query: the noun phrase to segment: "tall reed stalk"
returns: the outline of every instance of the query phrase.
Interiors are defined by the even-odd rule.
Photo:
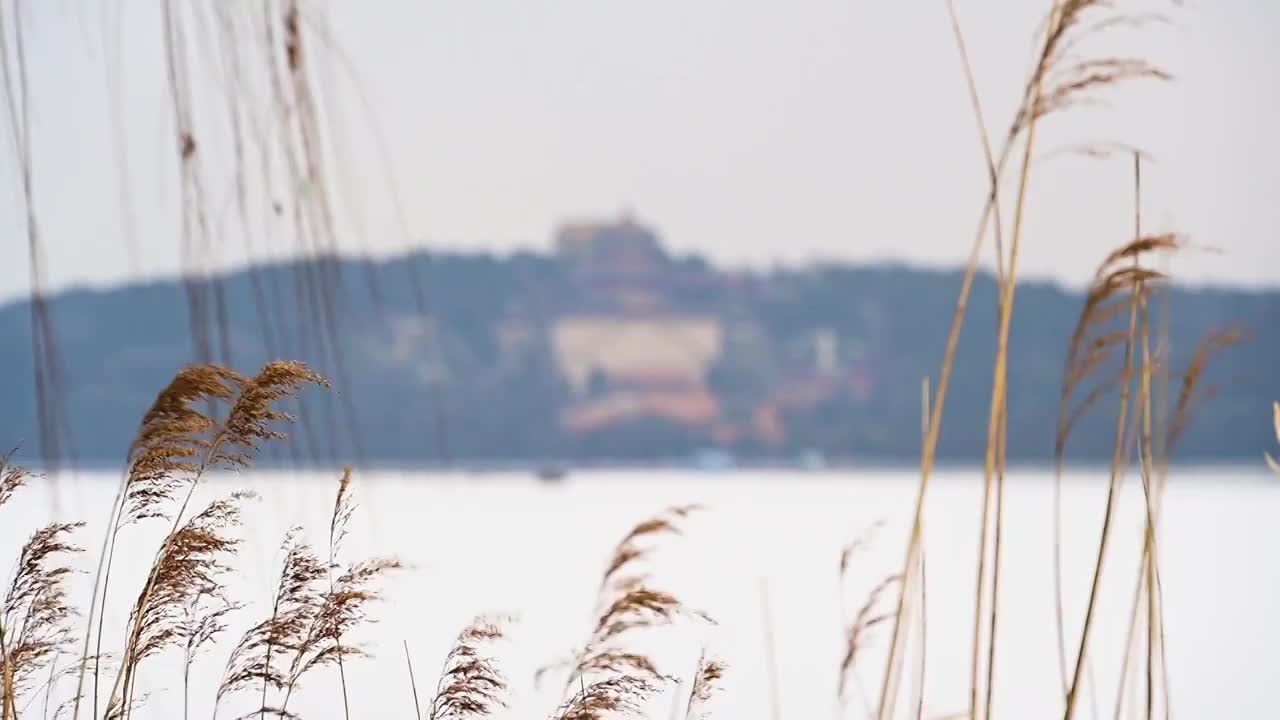
[[[1008,256],[999,247],[997,264],[1002,276],[999,291],[998,328],[984,468],[984,505],[988,505],[993,494],[998,494],[1006,450],[1002,447],[1003,421],[1007,400],[1008,337],[1012,314],[1027,191],[1038,120],[1076,105],[1094,91],[1134,78],[1167,79],[1167,74],[1143,60],[1132,58],[1080,58],[1073,53],[1081,39],[1112,27],[1141,25],[1148,21],[1147,15],[1124,15],[1113,4],[1090,0],[1054,0],[1044,27],[1043,37],[1019,106],[997,159],[992,160],[989,142],[983,144],[992,185],[969,258],[944,356],[927,436],[921,459],[921,480],[903,567],[904,585],[899,600],[877,713],[879,720],[892,718],[900,670],[905,598],[912,586],[920,543],[922,515],[955,348],[981,246],[999,199],[999,178],[1019,142],[1022,152]],[[975,720],[983,710],[979,697],[979,644],[976,640],[970,690],[969,717]],[[976,94],[961,35],[952,11],[953,23],[969,83],[972,102]],[[982,597],[987,574],[985,540],[979,562],[978,597]],[[975,636],[981,638],[979,627],[984,619],[980,599],[975,616]],[[985,652],[989,666],[994,663],[994,643]],[[981,108],[974,102],[982,131]],[[1094,22],[1087,21],[1091,15],[1099,16]],[[982,537],[988,537],[985,523]]]

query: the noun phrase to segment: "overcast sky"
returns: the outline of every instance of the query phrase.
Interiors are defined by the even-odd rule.
[[[626,209],[655,226],[673,250],[701,252],[731,266],[820,259],[896,260],[931,265],[960,263],[967,251],[986,185],[976,133],[943,0],[413,0],[327,0],[333,37],[338,129],[355,160],[342,170],[341,191],[360,209],[363,241],[344,236],[343,245],[388,254],[410,245],[495,250],[548,247],[555,226],[566,220],[614,216]],[[1176,230],[1217,251],[1193,250],[1172,262],[1177,275],[1195,282],[1275,285],[1280,277],[1280,47],[1280,3],[1263,0],[1197,0],[1174,10],[1175,24],[1123,39],[1122,50],[1161,62],[1177,76],[1177,82],[1110,93],[1105,104],[1044,125],[1042,152],[1105,139],[1139,144],[1155,156],[1144,175],[1144,214],[1150,230]],[[51,285],[118,282],[133,275],[177,272],[178,261],[171,119],[162,72],[158,2],[27,2],[36,198]],[[1058,156],[1037,166],[1022,261],[1025,273],[1079,284],[1131,230],[1131,162]],[[992,130],[1006,127],[1047,0],[958,0]],[[122,8],[122,89],[138,254],[124,242],[107,101],[102,8]],[[15,172],[0,176],[0,298],[26,292],[28,258],[16,203]],[[380,128],[389,151],[389,169],[377,159],[373,128]],[[239,240],[225,239],[221,262],[240,262]],[[406,231],[394,220],[390,178],[405,210]],[[0,149],[0,168],[12,171],[14,156],[7,142]]]

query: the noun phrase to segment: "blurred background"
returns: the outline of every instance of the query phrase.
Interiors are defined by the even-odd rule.
[[[275,357],[304,360],[338,384],[342,399],[309,409],[294,460],[398,463],[681,461],[711,449],[754,461],[913,462],[918,455],[919,382],[937,371],[987,177],[946,8],[916,3],[648,3],[644,7],[568,1],[537,10],[520,3],[304,4],[297,20],[306,43],[297,77],[271,42],[266,10],[113,3],[18,3],[6,8],[11,107],[0,210],[9,240],[0,247],[3,414],[0,437],[96,463],[117,463],[134,419],[182,363],[214,359],[245,371]],[[1179,281],[1171,296],[1174,347],[1189,347],[1209,329],[1239,322],[1254,336],[1218,366],[1220,390],[1182,446],[1189,458],[1254,460],[1268,439],[1266,398],[1278,397],[1275,275],[1279,148],[1269,137],[1280,110],[1267,8],[1194,6],[1179,9],[1155,27],[1125,28],[1083,45],[1152,59],[1174,80],[1121,84],[1045,123],[1027,218],[1010,379],[1011,458],[1049,460],[1067,338],[1096,265],[1130,234],[1134,197],[1127,145],[1148,153],[1142,204],[1151,231],[1184,233],[1190,246],[1161,265]],[[999,135],[1017,104],[1042,7],[1009,1],[995,9],[959,7],[986,123]],[[952,411],[962,418],[984,412],[995,331],[994,253],[986,249],[958,357]],[[48,392],[56,391],[61,441],[40,440],[35,365],[48,364]],[[941,434],[941,456],[980,459],[984,428],[956,423]],[[1107,427],[1081,427],[1078,452],[1107,461],[1111,442]],[[31,291],[44,311],[33,335]],[[1162,3],[1137,3],[1132,13],[1166,9]],[[26,239],[27,197],[34,235]]]

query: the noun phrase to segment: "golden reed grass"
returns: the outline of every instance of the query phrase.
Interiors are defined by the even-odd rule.
[[[61,655],[69,650],[73,639],[72,622],[76,613],[67,598],[66,582],[75,571],[69,563],[72,557],[83,549],[70,543],[70,536],[83,523],[51,523],[35,531],[20,549],[13,576],[0,604],[0,720],[17,719],[20,698],[31,690],[35,680],[46,673],[57,678],[57,663]],[[0,455],[0,509],[34,478],[26,469],[12,463],[12,451]]]
[[[719,689],[719,684],[727,670],[727,665],[721,660],[711,657],[704,651],[699,657],[697,668],[694,674],[689,698],[685,708],[685,720],[703,720],[710,717],[712,700]]]
[[[1094,93],[1134,79],[1168,80],[1169,74],[1139,57],[1090,57],[1080,54],[1084,42],[1112,29],[1140,27],[1163,19],[1158,14],[1131,12],[1123,4],[1088,0],[1054,0],[1044,23],[1036,57],[998,157],[993,154],[958,18],[948,3],[952,25],[979,130],[990,186],[960,292],[925,435],[917,502],[902,573],[903,579],[877,714],[880,720],[893,717],[903,656],[905,609],[919,563],[923,512],[956,345],[981,247],[991,220],[995,220],[998,292],[998,326],[987,437],[973,635],[969,712],[971,720],[990,715],[993,692],[998,608],[1006,422],[1008,346],[1027,193],[1039,121],[1089,100]],[[1000,222],[1001,178],[1009,160],[1019,148],[1021,152],[1007,251]],[[1077,681],[1064,688],[1068,717],[1072,712],[1079,671],[1076,667]],[[989,595],[992,608],[983,611]],[[984,690],[982,666],[986,665]]]
[[[72,669],[78,680],[68,713],[76,718],[83,704],[85,677],[91,666],[94,680],[91,714],[107,718],[129,718],[140,703],[135,680],[144,661],[172,651],[183,654],[184,714],[189,714],[190,668],[228,628],[231,616],[243,607],[227,595],[225,580],[241,540],[233,534],[241,523],[240,505],[255,493],[240,490],[189,513],[197,488],[211,470],[248,468],[263,443],[285,438],[284,428],[293,419],[277,406],[310,385],[325,385],[325,381],[298,362],[271,362],[250,378],[213,364],[183,368],[161,392],[145,414],[128,453],[129,465],[110,512],[78,663]],[[288,708],[291,696],[307,673],[366,653],[346,637],[370,620],[370,604],[378,600],[378,580],[402,566],[390,557],[342,562],[341,546],[355,508],[349,469],[340,477],[330,524],[327,561],[321,561],[297,532],[290,532],[271,617],[246,631],[229,656],[217,696],[218,704],[241,688],[262,686],[257,715],[295,716]],[[58,655],[71,652],[73,611],[66,599],[65,579],[73,570],[58,558],[80,550],[64,540],[79,524],[55,524],[38,531],[21,550],[18,567],[0,613],[0,646],[3,650],[3,720],[17,718],[16,702],[37,674],[49,669],[48,695],[60,674],[53,671]],[[105,698],[99,692],[105,600],[116,542],[131,525],[158,519],[169,524],[126,620],[124,647],[119,652],[115,677]],[[0,457],[0,506],[22,487],[31,476]],[[96,610],[97,650],[90,653]],[[347,709],[346,675],[342,672],[342,698]],[[268,690],[276,691],[279,700],[268,702]]]
[[[212,470],[249,468],[263,443],[284,438],[292,417],[277,407],[309,386],[326,386],[325,381],[298,362],[274,362],[248,377],[214,364],[181,369],[146,411],[128,453],[129,463],[110,512],[83,637],[77,639],[64,583],[73,571],[68,557],[81,551],[67,539],[81,524],[55,524],[39,530],[21,550],[16,573],[0,611],[0,667],[3,671],[2,720],[17,720],[19,701],[38,689],[51,699],[57,681],[76,676],[75,693],[56,712],[74,717],[87,706],[93,718],[128,719],[148,698],[138,692],[137,674],[146,661],[174,652],[182,657],[183,716],[190,716],[191,669],[229,629],[246,607],[228,595],[226,583],[240,544],[241,505],[256,494],[244,489],[189,511],[201,482]],[[345,663],[368,654],[352,637],[371,617],[381,578],[404,567],[392,557],[344,561],[342,547],[357,506],[349,467],[338,479],[324,553],[316,551],[298,526],[286,533],[275,590],[266,615],[243,631],[225,660],[212,711],[214,718],[227,706],[253,698],[251,709],[236,709],[235,717],[299,717],[289,704],[306,676],[321,668],[336,667],[345,717],[351,714]],[[644,632],[688,622],[703,626],[713,622],[707,615],[685,606],[674,594],[652,587],[653,556],[664,538],[682,535],[682,523],[701,508],[675,506],[633,527],[611,552],[597,592],[598,609],[585,642],[566,665],[568,679],[555,718],[601,718],[638,712],[645,701],[675,680],[631,642]],[[508,704],[506,679],[490,651],[504,636],[509,617],[481,616],[463,630],[447,657],[427,714],[433,720],[483,717]],[[117,540],[134,525],[157,520],[168,524],[125,622],[124,645],[115,656],[113,681],[100,687],[106,601]],[[691,675],[684,717],[706,718],[727,665],[703,652]],[[33,477],[0,455],[0,507]],[[75,654],[75,641],[82,642],[79,661],[58,669],[58,657]],[[90,699],[84,694],[87,675],[94,679]]]
[[[844,635],[844,649],[837,673],[837,699],[841,714],[847,713],[851,692],[856,689],[863,704],[863,713],[869,716],[875,714],[856,664],[859,655],[869,644],[870,637],[876,627],[893,618],[893,614],[882,609],[886,595],[902,579],[897,575],[891,575],[881,581],[868,592],[863,603],[845,620]],[[882,520],[874,523],[859,536],[842,548],[838,562],[839,604],[842,612],[847,613],[846,587],[850,578],[855,559],[869,549],[876,533],[885,525]]]
[[[462,720],[487,716],[497,707],[509,707],[507,698],[508,682],[497,666],[495,659],[488,651],[493,644],[505,638],[505,626],[511,618],[479,616],[461,631],[452,649],[446,657],[429,711],[429,720]]]
[[[539,668],[536,681],[555,671],[565,672],[564,699],[553,717],[583,719],[635,715],[649,699],[678,678],[660,670],[652,658],[636,649],[635,638],[662,628],[691,623],[695,630],[715,623],[706,613],[687,607],[674,594],[651,587],[653,579],[649,565],[663,538],[684,533],[680,524],[702,508],[692,505],[673,507],[634,526],[613,549],[597,593],[596,618],[586,640],[571,658]],[[691,694],[686,705],[686,717],[706,717],[713,687],[723,676],[726,667],[721,661],[708,659],[705,650],[691,679]]]

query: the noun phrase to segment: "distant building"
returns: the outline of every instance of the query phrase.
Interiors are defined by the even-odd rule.
[[[566,316],[554,323],[551,348],[558,368],[570,387],[575,399],[562,418],[562,427],[573,433],[588,433],[637,418],[658,418],[688,427],[709,428],[719,419],[719,400],[706,384],[708,373],[723,352],[723,330],[718,318],[705,316],[603,314]]]
[[[640,312],[656,311],[664,306],[666,292],[675,280],[671,261],[654,230],[624,214],[618,221],[568,223],[558,230],[555,241],[557,255],[567,268],[580,290],[596,308]]]
[[[669,258],[655,231],[626,215],[617,221],[568,223],[559,229],[555,237],[556,252],[586,300],[581,306],[560,315],[550,326],[550,348],[555,365],[575,397],[561,421],[569,432],[589,432],[637,418],[658,418],[689,427],[708,428],[715,423],[721,411],[717,396],[706,386],[710,371],[724,353],[726,332],[719,316],[677,299],[688,274]]]
[[[651,228],[637,222],[628,215],[624,215],[618,222],[576,222],[563,225],[556,234],[556,249],[558,256],[576,270],[611,275],[649,275],[660,271],[670,262],[656,234]]]
[[[610,386],[699,390],[705,385],[708,372],[721,355],[724,341],[722,325],[719,319],[713,316],[600,314],[596,315],[569,315],[558,320],[553,327],[552,348],[557,366],[576,395],[586,395],[593,375],[602,375]]]

